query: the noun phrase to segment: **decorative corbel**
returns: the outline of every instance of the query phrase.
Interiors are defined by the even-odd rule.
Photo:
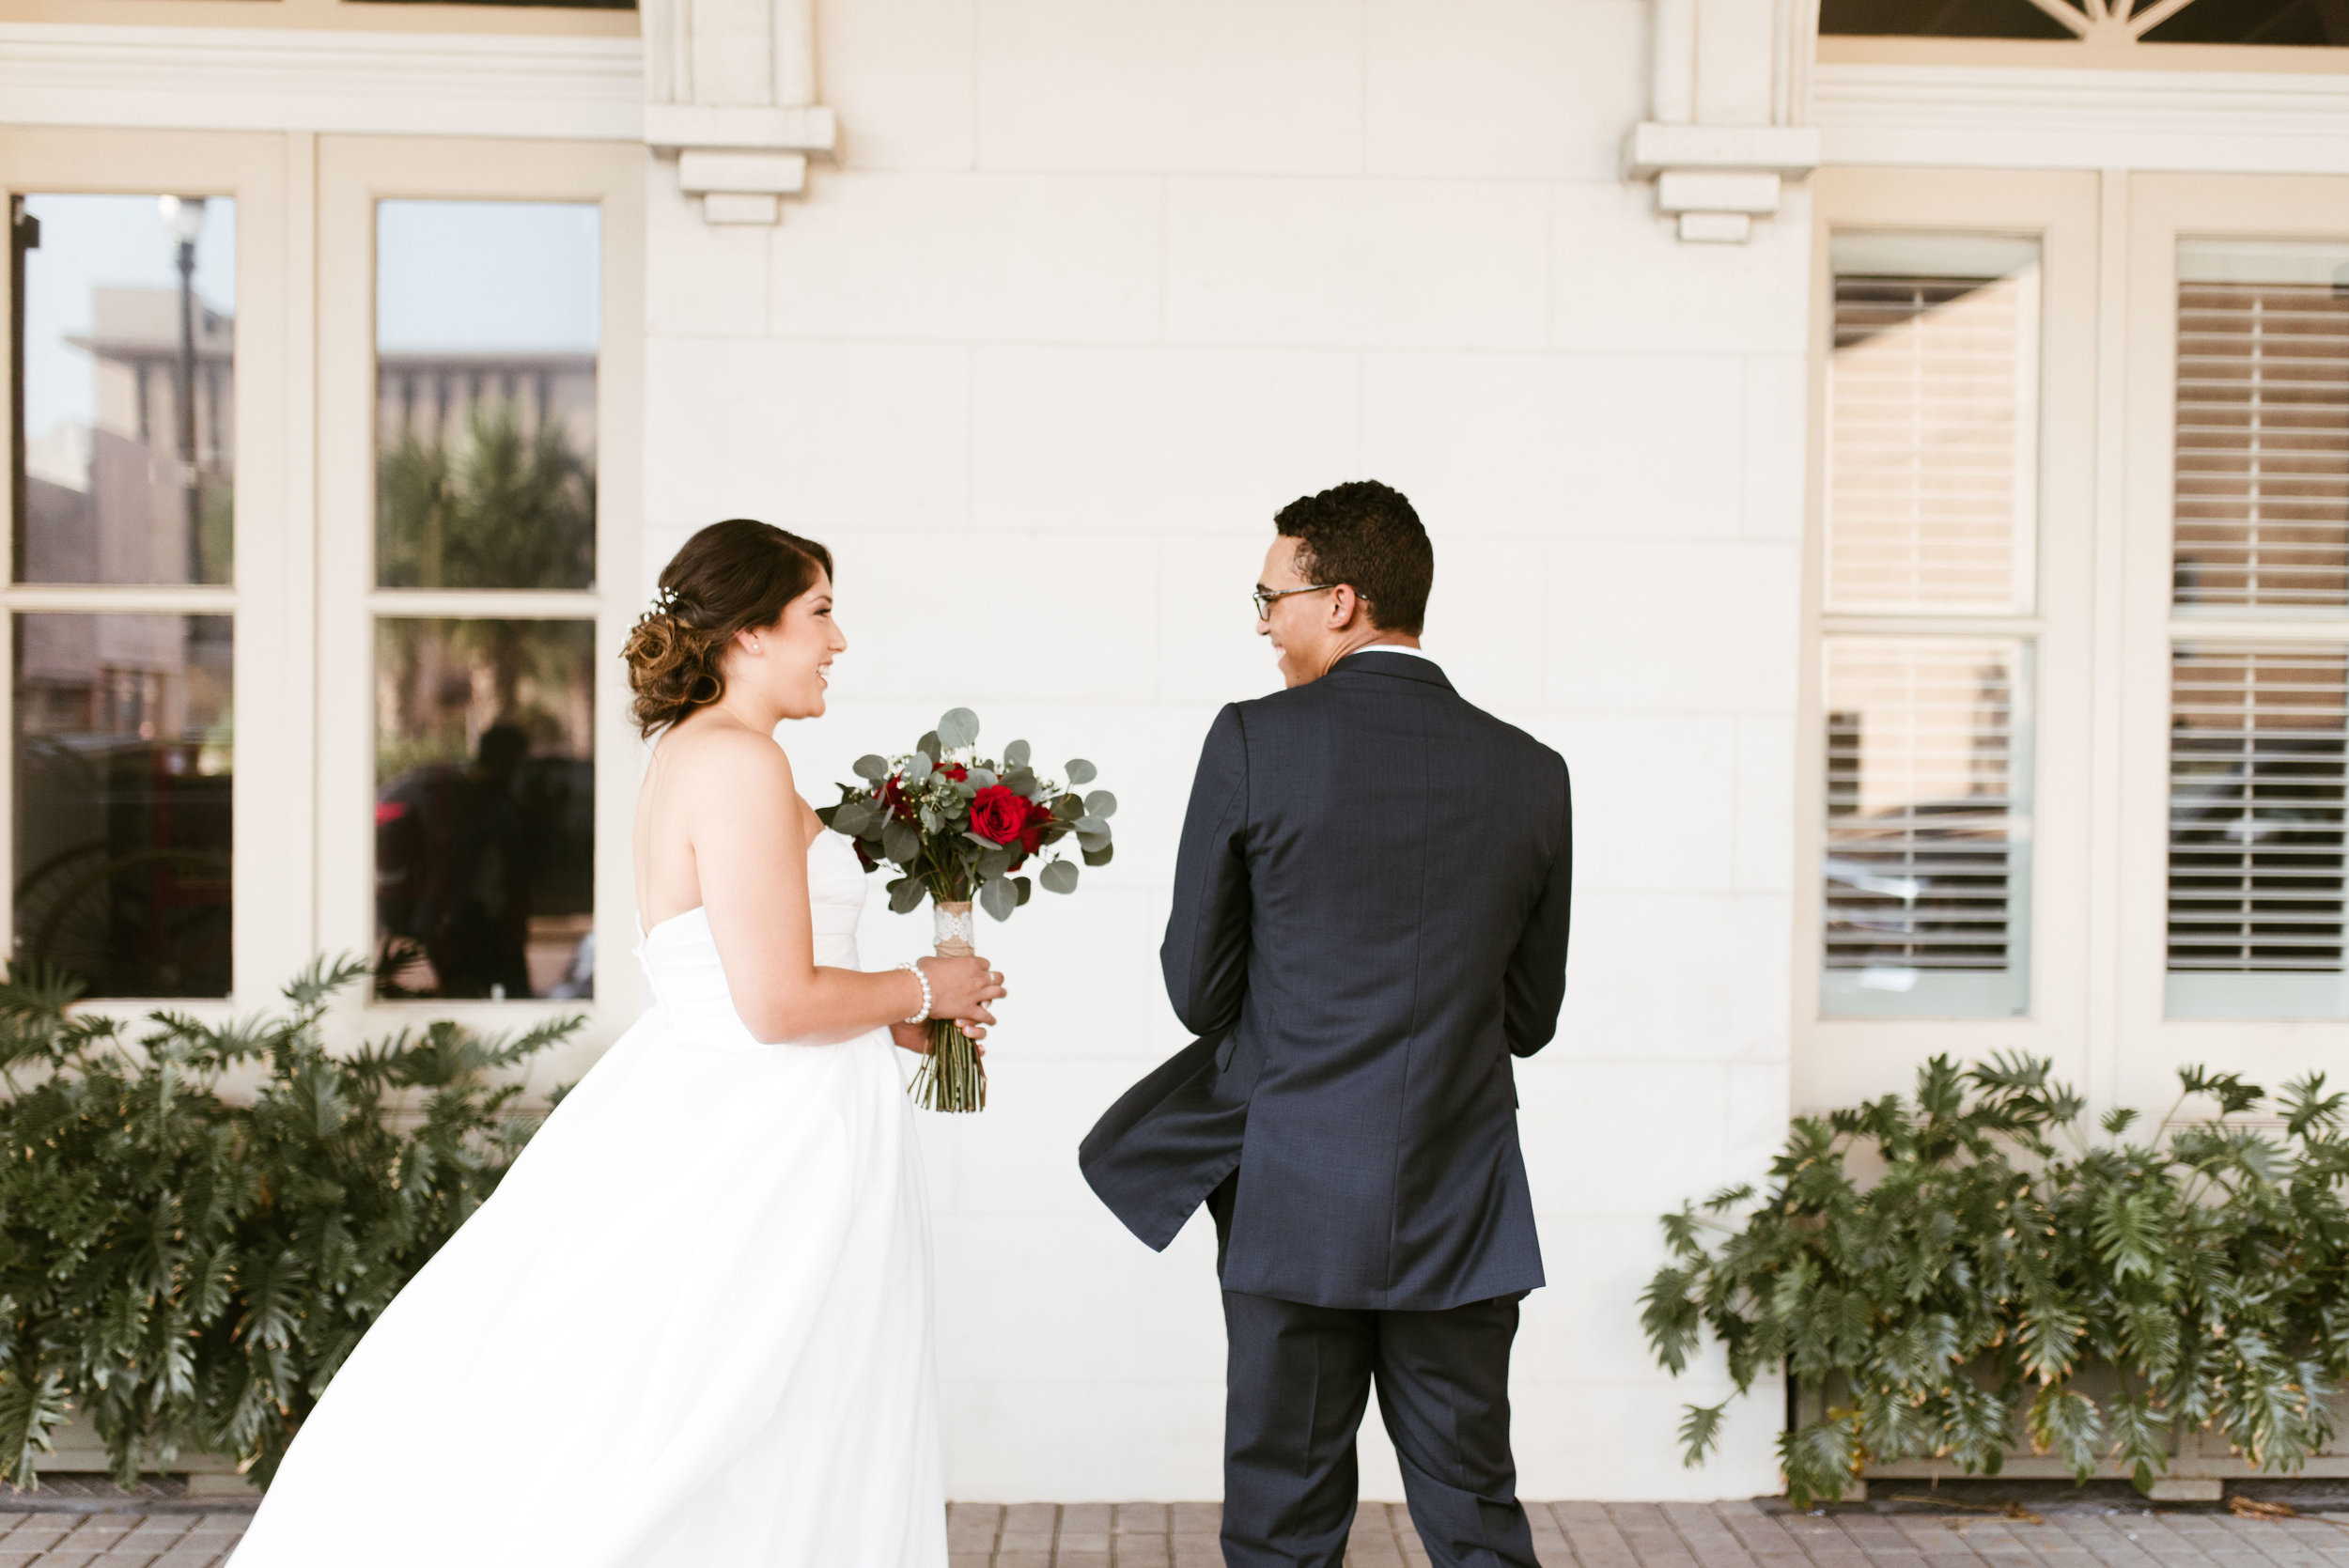
[[[1808,125],[1808,67],[1815,47],[1817,0],[1654,0],[1650,118],[1632,128],[1624,147],[1626,179],[1656,180],[1658,212],[1676,218],[1679,238],[1688,241],[1744,242],[1754,221],[1778,211],[1784,179],[1805,178],[1820,162],[1819,133]]]
[[[809,154],[829,154],[836,148],[837,126],[832,111],[816,103],[813,0],[641,0],[646,52],[645,140],[658,154],[677,156],[682,191],[700,198],[707,222],[770,225],[780,221],[781,197],[804,190]]]

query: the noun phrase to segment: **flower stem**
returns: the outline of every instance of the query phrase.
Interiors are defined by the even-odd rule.
[[[986,1102],[986,1078],[973,1043],[954,1020],[940,1019],[930,1024],[930,1048],[915,1077],[910,1092],[923,1109],[948,1113],[983,1111]]]

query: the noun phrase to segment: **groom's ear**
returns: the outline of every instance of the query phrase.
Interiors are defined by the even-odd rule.
[[[1331,595],[1329,624],[1331,630],[1340,631],[1348,630],[1371,623],[1369,601],[1361,597],[1351,584],[1341,584],[1336,586]]]

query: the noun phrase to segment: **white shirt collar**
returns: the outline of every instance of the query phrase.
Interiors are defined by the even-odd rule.
[[[1387,653],[1399,654],[1432,661],[1432,655],[1423,648],[1392,644],[1375,644],[1354,651],[1358,653]]]

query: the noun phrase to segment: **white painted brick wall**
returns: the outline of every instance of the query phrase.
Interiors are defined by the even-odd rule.
[[[1219,1490],[1222,1336],[1204,1219],[1159,1257],[1127,1236],[1081,1183],[1073,1149],[1100,1109],[1182,1040],[1155,967],[1176,833],[1198,743],[1218,706],[1275,683],[1244,603],[1277,507],[1302,492],[1372,474],[1413,497],[1439,553],[1428,642],[1465,693],[1556,744],[1578,780],[1581,874],[1568,1002],[1558,1043],[1520,1069],[1525,1140],[1552,1284],[1528,1300],[1516,1375],[1521,1483],[1532,1497],[1710,1497],[1770,1489],[1775,1387],[1740,1412],[1714,1466],[1682,1470],[1673,1434],[1683,1401],[1718,1396],[1718,1371],[1675,1385],[1654,1368],[1637,1329],[1637,1294],[1659,1258],[1656,1214],[1761,1168],[1782,1134],[1787,1087],[1789,896],[1808,218],[1800,193],[1744,247],[1683,246],[1615,172],[1618,141],[1641,108],[1643,7],[1621,0],[825,0],[818,12],[823,98],[841,113],[844,153],[772,230],[708,228],[660,164],[651,178],[646,577],[695,525],[742,512],[823,537],[838,552],[846,656],[829,718],[786,737],[807,794],[821,804],[859,753],[903,747],[954,703],[977,707],[991,743],[1025,734],[1047,762],[1087,754],[1120,799],[1118,862],[984,938],[1018,989],[993,1056],[994,1109],[979,1118],[923,1120],[935,1210],[950,1491],[979,1499],[1215,1497]],[[925,948],[927,924],[874,910],[863,934],[873,966]],[[1401,1496],[1376,1419],[1364,1434],[1366,1492]]]

